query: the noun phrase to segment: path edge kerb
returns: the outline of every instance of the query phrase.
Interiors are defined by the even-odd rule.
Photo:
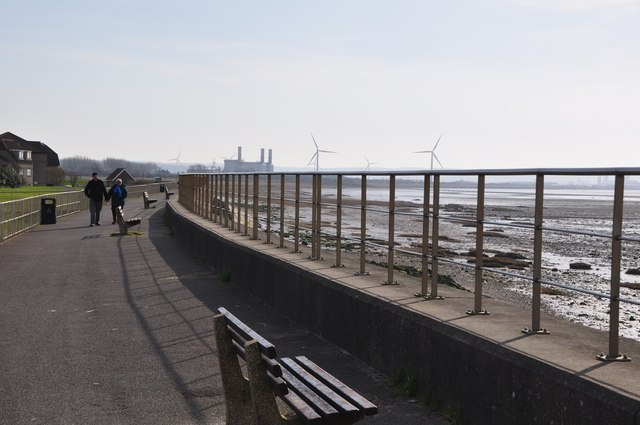
[[[486,339],[478,335],[362,292],[224,236],[213,229],[214,224],[187,212],[170,201],[166,206],[166,214],[174,235],[194,257],[211,265],[218,274],[226,273],[232,277],[232,284],[265,302],[284,316],[359,358],[386,376],[405,376],[407,383],[417,385],[419,399],[471,424],[505,424],[524,423],[545,425],[551,423],[593,425],[606,423],[637,425],[640,408],[639,400],[593,381]]]

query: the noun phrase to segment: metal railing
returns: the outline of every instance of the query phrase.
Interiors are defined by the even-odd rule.
[[[335,253],[335,267],[342,267],[342,256],[356,248],[358,274],[367,274],[366,267],[372,256],[386,255],[387,280],[382,284],[393,284],[397,266],[413,259],[420,265],[421,291],[415,295],[427,299],[443,299],[438,293],[441,277],[438,272],[442,263],[474,269],[474,304],[466,314],[489,314],[483,307],[484,280],[488,273],[529,284],[531,299],[531,326],[521,330],[529,335],[549,333],[541,324],[541,297],[544,287],[608,300],[609,341],[608,354],[600,353],[597,357],[602,360],[629,361],[628,357],[619,353],[620,303],[640,305],[633,296],[621,297],[621,266],[624,252],[631,258],[640,251],[640,191],[638,183],[638,195],[625,195],[625,181],[640,174],[640,168],[600,168],[591,169],[441,170],[437,171],[313,173],[248,173],[186,174],[180,176],[180,203],[196,214],[255,239],[264,230],[267,244],[277,234],[280,248],[288,240],[294,243],[293,251],[298,252],[302,243],[310,246],[312,259],[318,259],[330,252]],[[582,239],[599,240],[602,247],[590,254],[598,259],[609,258],[609,273],[604,280],[609,287],[596,290],[559,282],[543,263],[545,241],[551,245],[562,246],[583,244],[591,250],[596,244]],[[496,249],[489,247],[489,238],[506,229],[519,236],[513,243],[528,261],[518,272],[490,264],[486,257]],[[449,239],[439,234],[445,226],[474,227],[468,261],[452,258],[445,245]],[[590,187],[544,182],[550,175],[559,179],[578,178],[598,179],[598,183],[590,183]],[[562,202],[567,196],[576,198],[574,212],[562,211]],[[598,215],[582,213],[581,209],[592,204],[599,206]],[[413,243],[407,243],[407,229],[413,229]],[[567,224],[564,215],[577,217],[575,223]],[[623,243],[634,245],[623,252]],[[488,185],[510,189],[487,189]],[[410,192],[410,201],[400,192]],[[549,212],[555,204],[560,211]],[[345,234],[345,230],[356,230],[350,235]],[[441,208],[452,211],[442,215]],[[523,181],[504,185],[505,181]],[[345,228],[345,218],[352,220]],[[509,217],[515,211],[518,218]]]
[[[57,192],[46,194],[10,201],[0,203],[0,242],[15,236],[40,224],[41,220],[41,199],[55,199],[55,214],[56,218],[62,217],[71,214],[88,209],[89,203],[82,190],[73,190],[75,191]],[[127,186],[129,196],[142,194],[145,191],[159,191],[159,185],[157,184],[137,185]],[[165,184],[168,191],[168,184]]]

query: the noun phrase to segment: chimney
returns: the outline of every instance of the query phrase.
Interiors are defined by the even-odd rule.
[[[240,146],[238,146],[238,150],[237,157],[238,162],[240,162],[242,159],[242,147]]]
[[[269,149],[268,152],[268,164],[272,164],[272,149]]]
[[[260,163],[264,163],[264,158],[265,160],[264,153],[264,148],[261,148]]]

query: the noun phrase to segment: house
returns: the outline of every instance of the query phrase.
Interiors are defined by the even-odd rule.
[[[60,167],[58,155],[44,143],[37,141],[28,141],[10,132],[6,132],[0,135],[0,164],[9,164],[14,168],[21,179],[24,185],[47,185],[56,183],[50,176],[51,169]]]
[[[135,178],[123,168],[117,168],[105,179],[107,186],[112,186],[116,179],[120,178],[125,186],[131,183],[135,182]]]

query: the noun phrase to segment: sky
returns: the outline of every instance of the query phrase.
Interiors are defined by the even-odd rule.
[[[261,148],[272,149],[274,166],[313,170],[314,137],[321,149],[337,153],[320,153],[319,169],[366,168],[383,170],[430,168],[430,151],[440,138],[435,154],[446,169],[546,168],[551,167],[633,167],[640,157],[640,0],[273,0],[269,1],[165,0],[0,0],[0,55],[0,133],[8,131],[28,140],[43,141],[62,157],[119,158],[136,161],[218,164],[234,156],[241,145],[245,161],[259,161]]]

